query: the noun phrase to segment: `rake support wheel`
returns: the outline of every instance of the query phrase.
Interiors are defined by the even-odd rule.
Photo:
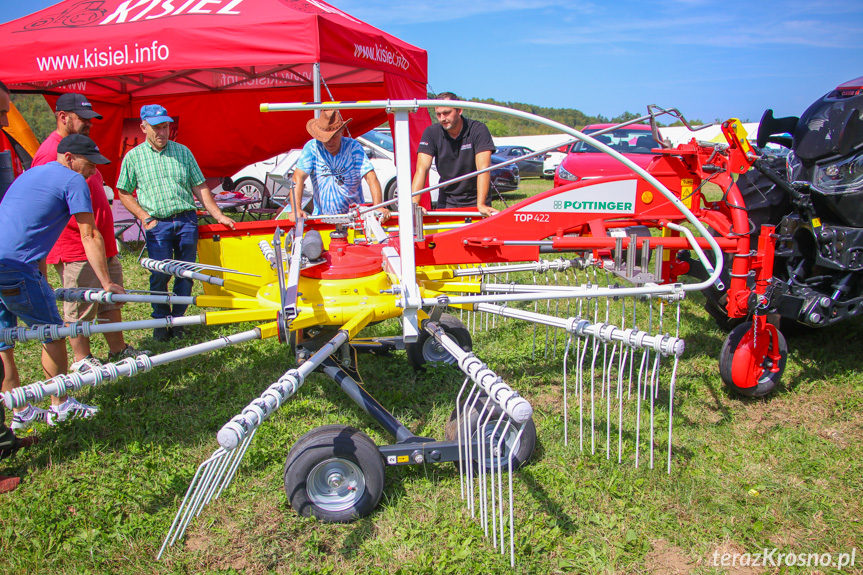
[[[767,322],[757,335],[753,333],[752,322],[745,322],[734,328],[726,339],[721,350],[719,360],[720,374],[724,383],[730,391],[749,397],[760,397],[769,394],[780,380],[783,373],[788,351],[786,340],[780,331]]]
[[[442,347],[437,342],[427,331],[421,330],[417,342],[408,344],[405,347],[409,361],[414,368],[418,370],[423,368],[428,363],[434,364],[439,363],[451,364],[455,363],[455,358]],[[438,322],[445,333],[457,342],[466,351],[470,351],[472,347],[472,340],[469,330],[458,318],[449,314],[442,314]]]
[[[509,471],[509,461],[508,457],[511,450],[516,449],[513,458],[514,469],[518,469],[528,461],[533,454],[536,444],[536,429],[532,416],[527,422],[523,433],[516,444],[517,431],[514,426],[510,426],[505,432],[506,437],[503,444],[503,458],[502,471]],[[502,410],[494,406],[491,418],[481,431],[487,447],[491,438],[491,446],[497,446],[504,424],[503,422],[495,433],[495,427]],[[457,408],[452,411],[445,428],[445,440],[458,440],[458,429]],[[483,393],[478,400],[472,407],[470,413],[471,429],[475,428],[480,413],[489,397]],[[486,472],[491,469],[492,461],[486,457],[485,464]],[[472,463],[474,470],[478,472],[478,463],[476,457]],[[464,425],[464,406],[461,406],[462,412],[461,424]]]
[[[307,517],[313,516],[327,523],[347,523],[369,515],[379,503],[383,490],[385,476],[383,460],[374,442],[366,435],[354,428],[342,425],[328,425],[313,429],[301,437],[288,454],[284,470],[284,482],[286,494],[291,506],[301,515]]]

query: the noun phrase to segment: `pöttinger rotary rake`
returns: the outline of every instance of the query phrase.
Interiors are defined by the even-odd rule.
[[[634,170],[634,176],[583,182],[537,194],[487,219],[470,210],[423,212],[414,208],[407,193],[396,198],[397,211],[384,228],[375,215],[375,206],[356,206],[347,214],[299,219],[295,225],[282,220],[239,223],[234,231],[217,225],[201,227],[198,264],[141,260],[147,269],[204,282],[204,295],[186,298],[169,295],[116,295],[93,290],[57,290],[57,299],[126,302],[173,302],[220,309],[195,316],[104,325],[34,326],[0,333],[7,342],[169,326],[263,322],[253,329],[158,355],[128,359],[85,374],[63,375],[3,394],[8,407],[147,371],[165,363],[256,339],[276,337],[290,345],[298,361],[217,432],[218,449],[196,471],[158,556],[182,537],[190,522],[230,484],[261,425],[300,390],[312,372],[324,373],[396,440],[391,445],[376,445],[367,435],[345,424],[314,428],[300,438],[287,455],[284,478],[288,501],[297,512],[332,522],[350,521],[371,513],[381,500],[386,466],[456,463],[462,476],[462,496],[494,546],[515,561],[513,474],[533,453],[536,436],[529,390],[516,391],[474,353],[471,331],[518,319],[534,324],[534,342],[545,339],[544,353],[563,361],[563,417],[566,439],[581,450],[652,467],[659,448],[671,470],[675,378],[684,343],[679,337],[680,303],[687,291],[704,289],[719,282],[724,250],[750,255],[725,206],[704,204],[697,178],[731,178],[741,141],[731,129],[728,149],[704,148],[696,143],[668,152],[646,172],[592,137],[542,118],[494,106],[466,102],[455,104],[526,117],[558,129],[613,156]],[[457,366],[465,376],[442,440],[415,435],[358,383],[356,351],[404,350],[413,366],[442,361]],[[418,107],[434,107],[435,100],[263,105],[263,111],[385,107],[394,114],[399,190],[410,190],[407,115]],[[702,282],[686,284],[676,282],[686,263],[677,255],[691,249],[707,274]],[[389,337],[364,337],[361,332],[372,323],[399,319],[402,334]],[[713,238],[702,222],[725,231]],[[643,233],[649,226],[662,234]]]

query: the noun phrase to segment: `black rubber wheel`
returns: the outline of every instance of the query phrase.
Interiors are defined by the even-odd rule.
[[[788,350],[787,344],[782,332],[777,330],[777,343],[780,356],[777,372],[766,369],[756,386],[750,387],[742,387],[734,383],[732,372],[733,358],[745,335],[751,330],[752,322],[748,321],[734,328],[726,339],[720,352],[719,361],[720,376],[729,391],[748,397],[761,397],[771,393],[781,378],[784,371]],[[772,368],[772,361],[765,357],[765,368]]]
[[[398,190],[397,182],[394,178],[386,187],[384,193],[384,198],[383,196],[384,201],[388,201],[396,198]]]
[[[251,179],[247,178],[238,181],[235,186],[234,191],[242,193],[249,199],[259,200],[261,202],[248,205],[249,208],[268,208],[268,197],[264,192],[264,184],[256,179]]]
[[[313,516],[327,523],[346,523],[369,515],[379,503],[385,482],[384,462],[374,442],[366,435],[354,428],[341,425],[328,425],[313,429],[299,439],[288,454],[284,470],[284,485],[289,504],[301,515],[307,517]]]
[[[427,364],[452,364],[456,362],[455,358],[450,354],[430,335],[425,330],[421,330],[416,343],[410,343],[405,346],[408,358],[414,369],[420,370]],[[472,339],[470,333],[464,324],[457,318],[449,314],[442,314],[438,323],[447,335],[454,339],[466,352],[472,350]]]
[[[532,416],[527,422],[523,432],[517,443],[515,441],[518,433],[514,426],[509,426],[503,445],[504,449],[502,470],[509,471],[509,453],[514,447],[515,451],[513,458],[514,468],[518,469],[529,460],[535,450],[537,434]],[[493,445],[497,446],[504,423],[499,427],[496,434],[495,429],[502,410],[495,406],[492,411],[492,415],[483,430],[486,446],[494,433]],[[458,429],[457,408],[452,411],[445,428],[445,440],[458,440]],[[476,425],[479,415],[489,396],[481,392],[479,399],[472,405],[470,415],[472,429]],[[492,458],[485,458],[485,464],[486,472],[492,468]],[[478,471],[478,463],[475,458],[473,462],[474,472]],[[464,406],[462,406],[462,417],[464,417]],[[458,461],[454,464],[458,467]]]

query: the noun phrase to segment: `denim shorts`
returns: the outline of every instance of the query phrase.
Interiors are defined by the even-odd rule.
[[[13,328],[17,327],[18,319],[22,320],[28,327],[39,324],[63,324],[52,288],[38,270],[26,272],[0,264],[0,329]],[[10,349],[14,346],[0,342],[0,351]]]

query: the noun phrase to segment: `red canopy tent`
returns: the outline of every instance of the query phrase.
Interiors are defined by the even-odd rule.
[[[138,117],[141,104],[161,103],[178,122],[176,140],[191,148],[206,176],[229,176],[245,165],[300,146],[309,138],[304,126],[313,112],[260,113],[260,102],[426,98],[427,53],[361,21],[320,0],[66,0],[51,7],[0,26],[0,78],[15,92],[42,92],[52,106],[61,92],[84,92],[104,119],[95,121],[91,135],[113,163],[101,170],[107,182],[116,182],[120,159],[130,142],[123,143],[123,121]],[[357,136],[387,120],[384,110],[356,110],[344,116],[353,118],[350,131]],[[411,149],[415,150],[423,129],[431,122],[425,110],[411,116]]]

